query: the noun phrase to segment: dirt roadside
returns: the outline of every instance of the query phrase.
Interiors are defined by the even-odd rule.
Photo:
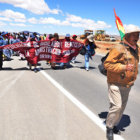
[[[112,49],[115,45],[119,43],[120,42],[111,42],[99,41],[95,41],[95,42],[98,47],[96,50],[96,52],[104,55]],[[139,56],[140,54],[140,42],[138,42],[139,50]]]

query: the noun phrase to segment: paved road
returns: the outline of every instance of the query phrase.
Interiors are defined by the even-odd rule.
[[[26,62],[24,61],[13,60],[9,62],[4,62],[4,70],[0,72],[0,78],[1,76],[0,85],[0,140],[105,140],[105,133],[96,125],[82,112],[71,102],[54,86],[39,72],[35,74],[33,71],[29,71],[26,67]]]
[[[50,75],[64,87],[71,93],[81,102],[104,121],[107,115],[109,105],[108,101],[107,90],[106,76],[102,75],[99,71],[98,66],[100,63],[101,56],[100,55],[96,55],[93,59],[94,60],[89,62],[91,67],[89,72],[88,72],[83,69],[84,63],[84,59],[82,56],[78,56],[76,60],[77,60],[77,63],[73,65],[73,67],[69,69],[63,70],[55,70],[53,71],[48,68],[45,63],[42,63],[42,67],[46,69],[44,70]],[[139,84],[140,82],[140,74],[139,74],[135,83],[135,84],[132,88],[126,110],[125,111],[123,117],[119,126],[120,129],[122,134],[121,135],[127,140],[137,140],[140,136],[139,125],[140,127],[140,98],[139,94],[140,88]],[[140,71],[140,66],[139,69]]]
[[[78,140],[76,139],[85,140],[105,140],[105,133],[94,123],[86,116],[71,102],[54,86],[40,73],[42,72],[34,73],[33,71],[29,71],[26,67],[26,62],[24,61],[13,60],[10,62],[5,62],[4,64],[5,70],[0,72],[0,76],[2,80],[0,80],[0,89],[1,87],[0,96],[0,139],[5,140]],[[90,65],[91,65],[90,71],[88,72],[83,69],[84,64],[84,60],[82,56],[77,57],[77,62],[71,68],[63,70],[52,70],[45,62],[41,62],[40,68],[52,77],[74,96],[76,98],[95,114],[101,118],[104,123],[104,121],[109,107],[108,102],[106,77],[99,72],[98,67],[100,60],[101,56],[96,55]],[[124,115],[120,125],[119,126],[122,131],[122,136],[127,140],[137,140],[140,136],[139,129],[140,123],[139,118],[140,120],[140,104],[139,87],[140,77],[138,74],[138,78],[135,85],[132,89],[127,107]]]

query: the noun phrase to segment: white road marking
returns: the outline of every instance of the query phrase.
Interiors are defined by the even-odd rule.
[[[79,101],[69,92],[62,86],[49,75],[44,71],[42,70],[40,71],[55,87],[57,88],[73,103],[86,115],[99,127],[105,132],[106,132],[106,127],[103,123],[101,119],[98,117],[84,105]],[[124,138],[122,138],[122,137],[118,135],[114,135],[114,139],[117,140],[124,140]]]

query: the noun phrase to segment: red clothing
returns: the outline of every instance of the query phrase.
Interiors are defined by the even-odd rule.
[[[31,64],[36,65],[38,61],[38,58],[36,54],[36,49],[33,44],[33,40],[31,43],[31,45],[32,47],[28,49],[28,57],[26,57],[27,61]]]
[[[32,47],[28,50],[29,54],[29,57],[26,58],[29,63],[35,65],[36,65],[38,61],[38,57],[36,55],[36,49],[33,47]]]

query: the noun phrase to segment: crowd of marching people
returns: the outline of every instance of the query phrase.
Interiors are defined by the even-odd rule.
[[[3,60],[8,61],[10,61],[12,55],[20,56],[21,60],[27,59],[27,64],[29,67],[29,69],[32,69],[32,66],[34,66],[34,71],[36,72],[39,70],[36,68],[37,62],[37,60],[34,60],[37,58],[33,57],[34,58],[32,59],[36,62],[34,65],[31,61],[31,58],[29,61],[28,58],[25,58],[23,53],[21,52],[14,51],[11,49],[1,49],[1,46],[3,46],[16,43],[19,42],[37,41],[49,40],[54,41],[59,41],[59,37],[58,33],[50,34],[46,34],[40,35],[39,33],[35,32],[32,33],[28,32],[22,32],[16,33],[0,32],[0,70],[2,70]],[[95,50],[96,46],[93,39],[95,37],[92,35],[87,34],[86,33],[85,38],[82,43],[83,43],[82,52],[81,54],[85,56],[85,68],[88,72],[89,68],[89,59],[92,59],[92,57],[95,53]],[[77,40],[77,35],[73,35],[71,38],[70,34],[66,34],[64,38],[64,40],[70,42],[68,41],[73,41]],[[70,62],[66,63],[59,63],[60,68],[65,68],[69,66],[70,64]],[[50,64],[52,69],[54,69],[56,68],[56,64],[59,64],[55,62],[51,62],[47,61],[47,64]],[[32,48],[29,50],[32,55],[33,56],[34,56],[35,50]],[[75,63],[76,56],[72,58],[71,62],[74,63]],[[79,52],[80,54],[80,51]]]

